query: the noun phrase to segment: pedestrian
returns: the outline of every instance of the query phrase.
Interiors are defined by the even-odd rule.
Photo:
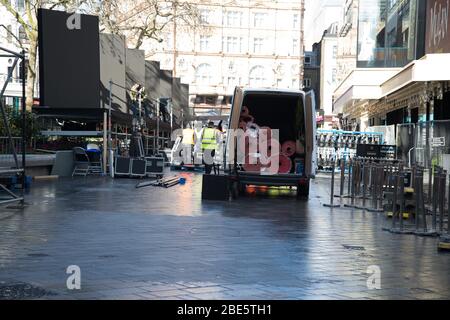
[[[202,138],[203,162],[205,166],[205,173],[209,175],[214,167],[214,160],[215,152],[217,148],[217,141],[219,134],[219,132],[212,121],[209,121],[207,127],[203,129]]]

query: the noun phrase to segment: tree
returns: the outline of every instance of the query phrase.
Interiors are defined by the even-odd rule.
[[[200,24],[200,16],[199,11],[194,1],[171,0],[173,1],[149,0],[107,0],[102,2],[101,6],[97,8],[97,13],[100,18],[101,31],[124,35],[127,40],[127,44],[137,49],[141,48],[145,40],[149,39],[163,42],[161,35],[164,29],[174,24],[179,24],[184,27],[193,28],[197,28]]]
[[[11,0],[0,0],[0,2],[15,19],[23,31],[24,37],[18,37],[4,25],[0,24],[16,42],[18,47],[26,51],[27,60],[26,99],[27,110],[32,108],[37,70],[36,61],[38,42],[37,8],[60,9],[72,12],[95,14],[99,16],[100,24],[100,31],[124,35],[127,39],[127,44],[136,48],[140,48],[146,39],[152,39],[162,42],[161,34],[164,28],[178,21],[183,25],[194,27],[198,26],[199,16],[197,8],[189,1],[174,0],[170,1],[150,0],[44,0],[24,0],[24,12],[20,12],[16,7],[11,4]]]

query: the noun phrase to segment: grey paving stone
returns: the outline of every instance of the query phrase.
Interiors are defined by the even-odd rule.
[[[450,299],[450,255],[437,253],[436,239],[394,235],[381,230],[389,222],[383,215],[354,210],[324,208],[321,203],[328,198],[329,179],[319,177],[312,185],[310,201],[297,201],[292,198],[244,197],[232,202],[202,202],[200,194],[201,186],[201,174],[182,173],[188,180],[186,185],[167,189],[151,188],[135,189],[136,180],[92,177],[35,182],[26,198],[32,204],[21,211],[5,217],[0,225],[0,283],[23,282],[57,293],[49,299],[250,299]],[[81,269],[81,293],[66,290],[66,267],[77,264]],[[374,265],[380,266],[382,290],[367,290],[367,268]]]

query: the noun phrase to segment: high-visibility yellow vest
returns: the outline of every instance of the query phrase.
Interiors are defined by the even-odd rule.
[[[183,138],[182,143],[185,145],[194,145],[194,130],[189,128],[187,128],[183,130]]]
[[[202,141],[202,149],[213,150],[217,149],[216,132],[217,130],[214,128],[205,128],[203,132]]]

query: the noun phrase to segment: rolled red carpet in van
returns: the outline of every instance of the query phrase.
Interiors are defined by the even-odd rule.
[[[244,106],[243,107],[241,112],[241,116],[245,117],[249,116],[249,111],[248,107]]]
[[[291,172],[292,166],[292,162],[290,158],[283,154],[279,156],[279,171],[277,171],[281,174],[288,174]]]
[[[260,129],[259,133],[260,139],[263,139],[269,141],[272,137],[272,129],[268,127],[260,127]]]
[[[261,171],[261,166],[260,162],[258,158],[250,155],[247,155],[245,158],[245,162],[243,166],[245,171],[249,172],[253,172],[258,173]]]
[[[293,156],[295,154],[296,150],[296,145],[295,141],[287,141],[282,144],[282,153],[289,157]]]

